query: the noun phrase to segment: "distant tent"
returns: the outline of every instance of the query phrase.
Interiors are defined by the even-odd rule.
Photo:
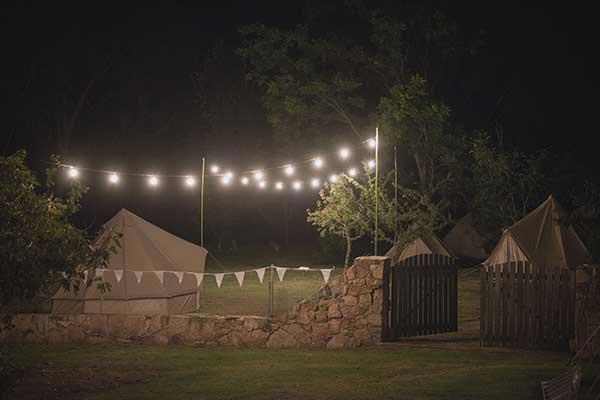
[[[434,233],[422,235],[415,239],[402,248],[401,249],[395,245],[384,256],[391,258],[391,264],[394,265],[401,261],[413,256],[423,254],[435,254],[452,257],[452,254],[437,237]]]
[[[482,264],[487,265],[496,265],[514,261],[527,261],[538,266],[547,267],[558,267],[566,269],[575,269],[577,266],[591,262],[591,258],[585,246],[572,227],[564,225],[563,220],[567,215],[553,196],[549,196],[541,205],[510,227],[504,231],[498,243],[487,260]]]
[[[473,224],[473,217],[471,213],[468,213],[459,220],[444,238],[442,242],[455,256],[460,258],[480,261],[488,257],[489,253],[485,249],[485,240],[476,229]]]
[[[111,291],[102,294],[98,291],[94,282],[90,287],[82,288],[75,294],[73,290],[67,291],[61,288],[53,298],[53,313],[92,313],[115,314],[179,314],[195,310],[197,302],[197,278],[193,273],[204,272],[207,252],[204,248],[177,237],[146,221],[127,210],[123,209],[106,223],[105,227],[121,233],[120,248],[110,259],[107,268],[103,274],[103,280],[111,284]],[[175,271],[190,272],[190,274],[163,273],[159,271]],[[103,240],[101,235],[97,240]]]

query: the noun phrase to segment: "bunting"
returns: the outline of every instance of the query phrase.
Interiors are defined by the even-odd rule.
[[[241,271],[239,272],[235,272],[234,274],[238,282],[240,287],[242,287],[243,282],[245,274],[245,271]]]
[[[223,281],[223,279],[225,274],[223,273],[216,273],[214,274],[217,286],[218,287],[220,288]]]
[[[261,269],[257,269],[256,272],[260,283],[262,284],[263,282],[264,277],[266,269],[267,268],[259,268]]]
[[[141,271],[134,271],[134,272],[138,285],[141,281],[143,272]]]
[[[155,271],[155,274],[159,280],[161,284],[164,283],[164,271]]]
[[[332,270],[330,269],[322,269],[319,271],[321,271],[323,278],[326,284],[327,284],[330,277],[330,275]]]
[[[181,272],[174,272],[174,273],[177,278],[179,282],[179,284],[181,284],[183,279],[183,274],[185,273]]]
[[[123,275],[123,270],[113,270],[117,283],[120,283],[121,280]]]
[[[201,287],[200,286],[203,280],[204,274],[202,273],[194,273],[194,274],[196,277],[197,283],[197,287]]]
[[[283,280],[285,273],[287,269],[287,268],[280,267],[276,267],[277,274],[279,278],[280,282],[283,282]]]

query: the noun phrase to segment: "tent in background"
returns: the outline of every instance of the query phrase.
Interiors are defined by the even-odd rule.
[[[384,256],[391,258],[391,265],[397,264],[401,261],[413,256],[423,254],[436,254],[451,257],[453,257],[452,253],[448,250],[435,234],[431,233],[431,234],[422,235],[407,244],[407,245],[400,249],[396,244]]]
[[[464,216],[460,219],[457,222],[444,238],[442,242],[455,256],[464,259],[481,261],[487,258],[489,254],[485,249],[485,240],[476,229],[473,224],[473,218],[471,213]]]
[[[120,241],[121,246],[116,253],[111,256],[108,267],[103,273],[103,279],[111,284],[111,291],[101,294],[94,283],[88,288],[82,288],[75,294],[73,290],[67,291],[61,288],[53,298],[52,313],[148,314],[178,314],[194,311],[197,306],[198,287],[195,274],[183,274],[181,282],[178,276],[172,273],[165,273],[160,277],[154,271],[177,271],[195,273],[204,272],[207,252],[204,248],[177,237],[135,215],[126,209],[122,209],[110,220],[105,224],[105,228],[111,229],[122,234]]]
[[[514,261],[527,261],[533,264],[544,267],[558,267],[566,269],[574,269],[583,264],[590,263],[591,258],[585,246],[572,227],[564,225],[561,221],[567,216],[552,194],[542,204],[520,220],[504,231],[498,243],[488,259],[484,261],[484,265],[496,265]]]

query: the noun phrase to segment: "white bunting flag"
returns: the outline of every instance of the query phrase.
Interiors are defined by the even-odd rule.
[[[266,268],[260,268],[262,269],[257,269],[256,272],[260,283],[262,284],[264,277]]]
[[[276,269],[280,282],[283,282],[283,280],[285,273],[287,269],[287,268],[280,267],[276,267]]]
[[[141,271],[134,271],[135,276],[138,283],[138,285],[141,281],[143,272]]]
[[[177,278],[179,282],[180,285],[183,279],[183,272],[174,272],[174,273]]]
[[[164,271],[155,271],[155,273],[161,284],[164,282]]]
[[[243,282],[245,274],[245,271],[239,271],[241,272],[236,272],[234,273],[236,278],[238,282],[240,287],[242,287]]]
[[[118,284],[121,280],[123,275],[123,270],[114,270],[115,277]]]
[[[331,269],[321,269],[321,272],[323,276],[325,283],[327,284],[330,277],[331,271]]]
[[[223,280],[224,274],[222,273],[217,273],[213,276],[215,276],[215,278],[217,286],[218,287],[220,288]]]
[[[196,275],[197,283],[198,288],[201,284],[203,280],[204,274],[200,273],[194,273],[195,277]]]

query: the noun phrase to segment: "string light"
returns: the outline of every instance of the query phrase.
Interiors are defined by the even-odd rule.
[[[350,155],[350,150],[347,148],[342,148],[339,152],[340,157],[345,160],[346,159],[348,159]]]
[[[350,168],[348,171],[348,175],[352,177],[354,177],[357,175],[357,171],[356,168]]]
[[[248,177],[242,177],[241,180],[242,185],[246,185],[245,186],[249,184],[249,180]]]
[[[230,184],[232,179],[232,175],[226,174],[222,177],[222,184],[224,185],[228,185]]]
[[[196,181],[193,176],[187,176],[185,179],[185,183],[187,187],[194,187],[196,183]]]
[[[263,180],[264,176],[264,173],[261,171],[259,170],[255,172],[254,175],[255,180],[259,181]]]
[[[266,183],[265,181],[261,181],[258,183],[258,187],[261,189],[264,189],[266,187]]]
[[[108,179],[111,184],[117,184],[119,181],[119,176],[115,173],[111,173]]]
[[[333,174],[331,176],[330,174],[329,181],[332,183],[336,183],[338,179],[337,175]]]
[[[68,174],[70,178],[77,178],[79,176],[79,172],[77,168],[73,167],[69,167]]]
[[[158,178],[156,176],[152,175],[148,180],[149,185],[153,187],[156,187],[158,184]]]
[[[285,174],[289,176],[293,175],[295,171],[294,167],[291,165],[287,165],[284,170]]]
[[[228,177],[229,181],[230,180],[232,179],[234,175],[233,172],[229,171],[227,172],[226,172],[224,176],[227,177]]]
[[[302,187],[302,182],[300,181],[295,181],[293,184],[293,189],[297,191],[301,189]]]
[[[369,169],[373,169],[375,166],[375,161],[373,160],[369,160],[367,164],[367,166]]]
[[[213,165],[212,164],[211,169],[210,169],[213,174],[217,174],[219,171],[219,166],[217,165]]]
[[[320,180],[317,178],[313,178],[311,181],[311,187],[316,188],[318,188],[320,185]]]
[[[319,169],[323,166],[323,162],[322,158],[318,157],[316,157],[313,161],[313,166],[318,169]]]
[[[377,144],[376,145],[376,140],[373,138],[372,138],[367,141],[369,147],[373,149],[375,148]]]
[[[282,182],[276,182],[275,187],[275,189],[280,190],[282,190],[284,186]]]

